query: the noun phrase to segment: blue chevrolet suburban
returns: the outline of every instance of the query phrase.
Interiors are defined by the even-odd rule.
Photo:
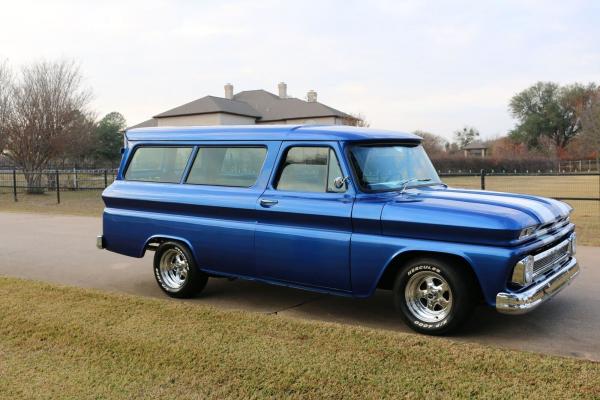
[[[574,227],[569,219],[571,207],[554,199],[498,192],[451,189],[441,181],[421,145],[421,138],[412,134],[341,126],[259,126],[143,128],[126,131],[126,145],[116,181],[104,191],[103,233],[97,239],[98,247],[128,256],[142,257],[148,249],[155,252],[153,266],[156,282],[167,295],[180,298],[194,296],[204,288],[209,277],[239,278],[345,296],[369,297],[379,288],[391,290],[400,317],[415,331],[430,334],[445,334],[457,328],[467,319],[476,305],[483,302],[503,313],[518,314],[532,310],[564,288],[578,273]]]

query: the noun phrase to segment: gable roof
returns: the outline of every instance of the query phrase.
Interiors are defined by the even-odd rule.
[[[157,119],[171,117],[217,113],[223,113],[257,118],[257,122],[267,122],[324,117],[337,117],[346,119],[355,120],[353,116],[318,102],[310,102],[295,98],[282,98],[270,92],[261,89],[244,91],[235,94],[232,99],[213,96],[206,96],[158,114],[151,119],[130,127],[128,129],[159,126]]]
[[[139,128],[152,127],[156,127],[158,126],[158,122],[156,119],[152,118],[152,119],[147,120],[138,124],[127,128],[127,130]]]
[[[210,96],[206,96],[201,98],[169,110],[154,116],[154,118],[159,118],[192,115],[211,113],[217,112],[254,117],[260,117],[260,114],[249,105],[245,103],[220,97]]]
[[[480,141],[475,141],[463,147],[463,150],[474,150],[487,149],[489,146],[485,144],[484,144]]]
[[[344,118],[355,118],[350,115],[338,110],[318,102],[309,102],[295,98],[281,98],[267,91],[261,89],[255,90],[243,91],[234,95],[234,100],[246,103],[261,114],[260,121],[276,121],[280,120],[332,116]]]

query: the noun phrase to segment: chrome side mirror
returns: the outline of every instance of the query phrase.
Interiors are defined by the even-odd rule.
[[[349,179],[346,177],[336,177],[333,182],[336,189],[341,189],[345,186],[346,182]]]

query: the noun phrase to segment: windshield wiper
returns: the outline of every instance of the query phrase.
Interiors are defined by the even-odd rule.
[[[406,190],[409,183],[416,182],[429,182],[432,180],[429,178],[412,178],[405,180],[400,183],[401,187],[400,192],[400,194],[404,194],[405,190]]]
[[[435,186],[439,185],[445,187],[443,188],[447,188],[448,186],[448,185],[442,182],[438,181],[434,181],[432,182],[426,183],[419,185],[414,186],[417,187],[424,187]]]

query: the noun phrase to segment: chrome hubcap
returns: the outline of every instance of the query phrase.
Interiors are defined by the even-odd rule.
[[[159,271],[160,277],[167,290],[176,291],[180,289],[185,284],[189,271],[189,263],[184,253],[179,248],[173,248],[165,251],[160,258]]]
[[[452,292],[448,283],[442,276],[435,272],[427,270],[428,271],[420,271],[411,276],[405,288],[405,298],[408,308],[414,316],[423,322],[432,323],[441,321],[448,316],[451,310],[453,301]]]

